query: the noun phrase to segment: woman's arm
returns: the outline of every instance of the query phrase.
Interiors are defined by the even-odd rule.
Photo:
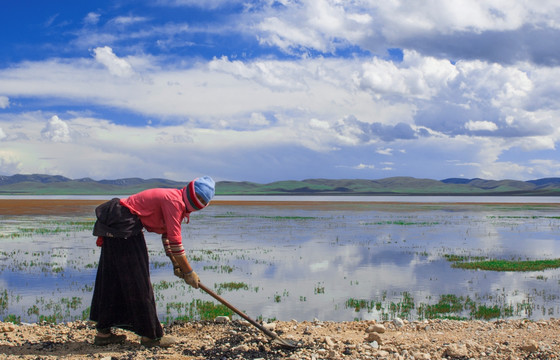
[[[188,260],[185,254],[181,255],[172,255],[172,261],[174,261],[174,265],[176,262],[181,271],[185,274],[187,274],[193,271],[193,269]]]

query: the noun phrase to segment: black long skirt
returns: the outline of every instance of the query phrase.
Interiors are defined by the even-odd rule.
[[[158,319],[154,295],[149,273],[149,259],[143,232],[135,236],[126,239],[104,237],[99,263],[90,312],[90,320],[97,322],[97,329],[106,329],[112,327],[116,327],[132,331],[139,335],[154,339],[163,336],[163,329]]]

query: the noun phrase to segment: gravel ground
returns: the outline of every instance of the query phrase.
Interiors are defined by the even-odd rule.
[[[299,345],[294,349],[285,349],[271,342],[260,331],[243,321],[202,321],[171,324],[165,328],[165,333],[177,337],[178,343],[169,348],[146,348],[139,343],[139,338],[135,334],[120,330],[115,332],[127,335],[127,340],[123,345],[93,346],[94,326],[91,322],[76,322],[61,324],[28,324],[16,325],[0,322],[0,359],[101,359],[105,360],[126,359],[308,359],[525,359],[558,359],[560,355],[560,320],[533,321],[523,320],[474,321],[432,320],[420,322],[402,322],[397,320],[385,322],[366,321],[344,322],[311,322],[281,321],[264,325],[282,338],[296,340]]]

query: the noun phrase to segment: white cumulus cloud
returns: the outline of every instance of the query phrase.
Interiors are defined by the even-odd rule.
[[[110,73],[116,76],[123,77],[129,77],[133,75],[134,71],[131,65],[127,61],[116,56],[111,48],[107,46],[102,47],[98,47],[93,50],[95,59],[100,63],[104,65],[108,69]]]
[[[19,172],[21,168],[21,163],[17,156],[14,152],[7,150],[0,150],[0,174],[10,174]]]
[[[362,66],[362,72],[360,76],[357,80],[361,88],[367,91],[371,91],[378,96],[385,94],[389,95],[410,96],[422,99],[428,99],[434,96],[459,74],[455,66],[446,60],[441,60],[430,57],[423,57],[413,51],[405,51],[403,61],[400,65],[393,62],[375,58],[370,62],[365,62]]]
[[[498,128],[496,124],[490,121],[474,121],[470,120],[465,124],[465,128],[471,131],[496,131]]]
[[[83,21],[86,24],[90,25],[94,25],[98,23],[99,22],[100,14],[93,12],[91,12],[87,14]]]
[[[41,130],[41,134],[43,138],[52,142],[61,143],[70,142],[71,140],[69,127],[66,122],[62,121],[58,116],[55,115],[49,119],[45,127]]]
[[[361,170],[366,169],[374,169],[375,167],[375,165],[366,164],[360,163],[359,165],[352,167],[355,169]]]
[[[391,148],[383,148],[385,149],[380,149],[376,150],[376,153],[383,155],[393,155],[393,149]]]

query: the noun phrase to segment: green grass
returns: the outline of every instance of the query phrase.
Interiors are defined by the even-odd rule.
[[[9,314],[2,320],[5,322],[9,322],[15,324],[21,324],[21,316],[17,316],[13,314]]]
[[[560,216],[545,216],[535,215],[533,216],[487,216],[487,218],[492,219],[560,219]]]
[[[181,321],[204,320],[212,320],[219,316],[226,316],[231,317],[234,312],[222,304],[216,304],[211,301],[205,301],[198,299],[196,299],[189,302],[182,303],[174,302],[167,303],[167,315],[165,322],[169,323],[173,321]],[[173,312],[177,312],[177,315],[173,316]]]
[[[364,225],[390,225],[411,226],[430,226],[437,225],[440,223],[438,222],[413,222],[401,220],[396,220],[390,221],[392,220],[388,221],[384,221],[368,223],[364,223]]]
[[[457,314],[460,314],[467,308],[471,307],[472,301],[467,297],[466,299],[452,294],[445,294],[440,296],[440,298],[436,304],[423,304],[419,305],[418,310],[419,315],[423,318],[431,319],[436,318],[452,318],[456,319],[461,317]]]
[[[471,312],[472,316],[476,319],[490,320],[491,319],[505,317],[510,316],[514,313],[510,305],[502,308],[497,305],[490,306],[482,305],[477,305]]]
[[[9,301],[8,292],[5,288],[3,291],[0,291],[0,314],[5,311],[8,307]]]
[[[379,313],[380,318],[384,320],[397,317],[403,318],[414,318],[414,314],[419,319],[446,319],[465,320],[469,319],[486,320],[516,316],[533,312],[531,303],[522,303],[515,306],[505,303],[485,304],[476,302],[469,297],[458,296],[453,294],[442,294],[436,303],[417,303],[409,292],[403,292],[401,300],[397,302],[387,302],[374,299],[360,299],[350,298],[345,301],[345,308],[352,308],[357,312],[367,311],[368,313],[375,312]]]
[[[448,261],[452,262],[456,262],[477,261],[482,261],[487,259],[486,257],[480,256],[467,256],[448,254],[443,254],[444,258]]]
[[[315,287],[314,290],[314,294],[324,294],[325,292],[325,288],[323,284],[322,283],[318,283]]]
[[[222,294],[224,290],[230,291],[245,290],[249,290],[249,286],[247,284],[240,282],[227,282],[229,283],[225,283],[215,284],[214,288],[215,287],[218,294]]]
[[[34,224],[32,228],[26,227],[17,227],[12,229],[0,226],[0,239],[5,238],[10,238],[31,237],[37,235],[49,235],[83,231],[90,231],[93,227],[95,221],[42,221]]]
[[[560,268],[560,259],[538,260],[531,260],[519,261],[495,259],[482,261],[466,261],[461,257],[448,256],[448,260],[453,262],[452,267],[456,268],[476,270],[501,271],[514,271],[519,272],[536,271],[540,271],[548,269]]]
[[[359,312],[364,309],[368,311],[368,312],[375,308],[376,301],[372,300],[358,299],[351,298],[346,300],[345,305],[346,308],[352,308],[357,312]]]

